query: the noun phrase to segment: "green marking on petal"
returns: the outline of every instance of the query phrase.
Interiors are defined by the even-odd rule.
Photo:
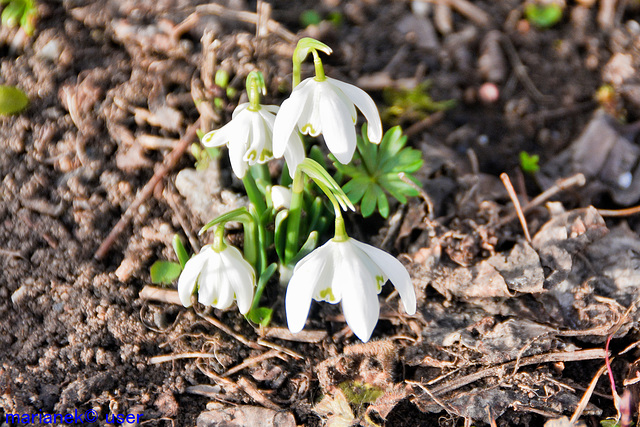
[[[322,299],[327,301],[330,302],[335,302],[336,299],[332,292],[332,288],[330,287],[323,290],[321,290],[319,294]]]
[[[385,281],[383,276],[379,275],[378,275],[374,278],[376,278],[377,292],[380,292],[382,288],[382,285],[384,285]]]
[[[301,128],[301,132],[304,134],[312,134],[312,135],[316,133],[315,129],[313,127],[309,122],[308,124],[306,124]]]

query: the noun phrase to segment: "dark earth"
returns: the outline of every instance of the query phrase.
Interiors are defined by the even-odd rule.
[[[635,210],[619,211],[640,204],[640,23],[640,3],[634,0],[559,1],[562,19],[546,29],[525,18],[528,2],[448,0],[424,2],[369,0],[275,1],[271,2],[174,0],[100,1],[53,0],[39,2],[35,33],[29,37],[19,28],[0,27],[0,84],[19,86],[31,100],[25,112],[0,118],[0,426],[8,414],[81,413],[94,409],[101,426],[118,414],[142,414],[139,425],[185,426],[252,425],[445,425],[538,425],[565,416],[592,426],[618,414],[604,360],[611,354],[611,376],[621,397],[622,426],[636,416],[639,393],[637,288],[640,284],[640,225]],[[418,297],[418,314],[407,317],[390,285],[381,292],[381,319],[370,342],[364,345],[348,330],[339,307],[314,303],[304,332],[295,336],[287,332],[282,294],[275,283],[266,292],[275,317],[267,329],[253,326],[233,308],[225,312],[201,306],[188,309],[170,302],[172,287],[149,297],[150,266],[159,259],[177,260],[170,244],[176,232],[194,249],[211,242],[196,233],[205,222],[243,201],[243,187],[231,174],[226,151],[212,162],[196,196],[175,177],[180,170],[195,167],[189,144],[196,141],[194,122],[205,132],[224,125],[244,95],[244,79],[253,68],[263,71],[269,91],[265,103],[280,103],[290,94],[291,54],[299,37],[312,36],[330,45],[335,53],[325,59],[326,75],[359,85],[376,99],[387,129],[401,123],[412,147],[423,151],[425,163],[418,175],[425,193],[405,205],[394,204],[389,218],[349,216],[351,235],[396,254],[411,273]],[[524,211],[531,239],[527,238],[500,175],[506,172]],[[235,93],[226,92],[212,81],[217,69],[228,71]],[[539,171],[522,171],[520,152],[539,155]],[[211,199],[204,212],[196,206],[207,193]],[[322,22],[306,26],[310,10]],[[106,237],[124,217],[115,239]],[[229,236],[241,244],[240,229]]]

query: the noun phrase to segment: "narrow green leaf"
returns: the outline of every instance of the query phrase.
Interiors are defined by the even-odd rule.
[[[254,218],[248,211],[246,207],[241,207],[221,215],[215,219],[211,221],[201,228],[198,235],[202,235],[206,231],[212,227],[219,224],[223,224],[227,222],[233,221],[237,221],[243,223],[251,222],[255,222]]]
[[[318,240],[318,231],[312,231],[309,235],[307,239],[302,247],[299,251],[292,259],[289,263],[289,265],[294,265],[316,248]]]
[[[364,218],[371,216],[375,210],[377,202],[377,197],[375,189],[376,188],[374,184],[370,184],[367,188],[363,197],[360,205],[362,214]]]
[[[389,214],[389,204],[386,196],[380,187],[377,186],[375,187],[376,191],[378,211],[383,218],[388,218]]]
[[[274,238],[275,248],[278,256],[281,262],[284,262],[285,248],[286,244],[286,240],[287,224],[286,220],[288,217],[288,210],[281,210],[276,214],[275,223]]]
[[[179,260],[181,266],[183,269],[190,257],[181,240],[178,234],[175,234],[173,237],[172,245],[175,252]]]
[[[19,113],[25,109],[29,104],[29,100],[26,94],[21,90],[16,87],[12,86],[0,85],[0,115],[7,115]]]
[[[167,261],[163,261],[159,260],[154,263],[150,268],[150,272],[152,283],[157,284],[170,284],[176,279],[180,276],[182,269],[181,265],[178,263]]]
[[[371,182],[368,178],[362,177],[355,177],[344,185],[343,189],[353,204],[359,203],[368,187]]]

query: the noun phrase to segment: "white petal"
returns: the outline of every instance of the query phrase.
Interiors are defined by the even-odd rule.
[[[349,109],[335,91],[333,87],[326,85],[322,92],[320,111],[320,115],[322,126],[323,136],[329,149],[339,162],[346,164],[351,161],[356,148],[356,135],[355,128],[351,120],[347,119],[350,115]]]
[[[295,89],[290,98],[283,102],[277,114],[273,128],[273,152],[275,157],[279,158],[283,156],[287,144],[291,135],[295,130],[296,123],[297,123],[304,106],[305,99],[299,96]]]
[[[351,240],[341,243],[340,265],[336,265],[335,275],[340,278],[342,284],[342,306],[345,318],[349,326],[357,337],[364,342],[368,341],[378,321],[379,315],[379,303],[376,290],[376,280],[374,274],[368,270],[366,265],[361,262],[357,253],[359,249],[350,243]]]
[[[250,131],[250,127],[248,121],[242,125],[244,126],[239,126],[238,135],[234,135],[233,139],[229,144],[229,156],[232,169],[236,176],[241,179],[245,176],[248,166],[244,158],[244,154],[246,153],[248,146],[248,139]]]
[[[305,100],[304,107],[300,114],[297,124],[301,133],[316,137],[322,133],[322,126],[320,113],[321,107],[321,93],[324,86],[324,82],[318,82],[314,80],[310,80],[309,84],[305,88],[301,89],[298,96],[303,97]]]
[[[216,147],[224,145],[228,143],[233,136],[236,131],[236,126],[237,122],[231,121],[221,128],[210,132],[209,132],[203,136],[202,141],[203,145],[207,147]]]
[[[411,315],[415,314],[416,310],[416,299],[415,290],[410,275],[404,266],[394,257],[382,250],[358,241],[354,239],[349,240],[364,252],[384,273],[390,280],[399,293],[403,303],[406,312]]]
[[[210,246],[204,246],[200,253],[192,257],[186,264],[178,280],[178,295],[184,307],[191,307],[191,296],[195,289],[197,280],[207,259],[208,251],[210,250]]]
[[[290,207],[292,195],[292,189],[278,185],[273,185],[270,192],[272,204],[274,209],[277,210],[284,208],[285,209],[289,209]]]
[[[302,140],[297,132],[293,132],[287,144],[284,154],[285,160],[287,164],[290,176],[293,179],[296,170],[299,164],[305,159],[305,155],[304,146]]]
[[[294,333],[301,331],[304,327],[309,311],[312,298],[320,276],[327,262],[327,257],[317,255],[322,253],[318,248],[299,261],[295,268],[292,276],[287,288],[285,300],[285,305],[288,328]]]
[[[262,115],[257,112],[251,112],[251,130],[249,134],[249,139],[250,145],[242,159],[250,165],[253,165],[257,163],[263,163],[272,158],[271,153],[271,133],[269,127],[265,122]],[[268,153],[264,152],[268,149]]]
[[[268,111],[268,112],[273,114],[275,118],[275,116],[278,112],[280,108],[279,106],[275,105],[261,105],[262,108],[261,111],[264,110]]]
[[[250,310],[253,300],[255,284],[255,274],[253,268],[243,257],[239,250],[232,246],[228,246],[223,252],[223,260],[227,274],[228,279],[231,289],[235,294],[239,310],[242,314],[246,314]]]
[[[220,290],[223,286],[223,273],[224,267],[221,263],[219,254],[212,250],[211,250],[207,259],[207,261],[203,267],[202,272],[198,280],[198,300],[202,305],[210,306],[219,299]]]
[[[372,98],[363,90],[355,86],[333,79],[330,78],[326,79],[343,91],[348,98],[358,107],[365,117],[368,123],[368,137],[371,142],[378,143],[382,140],[382,125],[379,112]]]
[[[248,108],[250,104],[248,102],[240,104],[234,109],[234,110],[232,114],[232,120],[239,114]]]

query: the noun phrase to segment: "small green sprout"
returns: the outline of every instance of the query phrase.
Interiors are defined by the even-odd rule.
[[[0,85],[0,115],[9,115],[18,113],[24,110],[29,105],[29,100],[26,94],[21,90],[13,86]]]
[[[525,8],[525,15],[527,20],[538,28],[549,28],[558,23],[562,19],[563,9],[559,4],[555,3],[545,4],[545,5],[533,3],[528,3]]]
[[[357,381],[345,381],[339,384],[339,388],[343,393],[349,403],[356,405],[362,405],[366,403],[372,403],[384,395],[384,390],[373,385]]]
[[[308,27],[312,25],[319,25],[322,20],[321,16],[316,10],[311,9],[301,12],[299,19],[300,23],[304,28]]]
[[[388,122],[399,122],[403,120],[408,120],[417,121],[425,118],[429,113],[453,108],[455,105],[455,100],[439,101],[434,101],[431,97],[428,92],[431,86],[431,81],[427,80],[411,89],[401,88],[388,88],[383,91],[383,97],[387,106],[382,113],[382,120]]]
[[[35,29],[35,24],[37,17],[37,8],[34,0],[0,0],[0,5],[6,5],[0,16],[0,22],[5,25],[11,28],[15,27],[19,25],[28,36],[32,35]]]
[[[215,147],[202,147],[200,143],[193,143],[190,148],[191,153],[196,160],[195,167],[197,171],[206,170],[211,160],[218,158],[220,155],[220,150]],[[200,140],[201,138],[199,134]]]
[[[152,283],[157,284],[169,285],[179,277],[183,269],[190,257],[177,233],[175,234],[172,242],[174,250],[179,260],[178,263],[169,261],[159,260],[155,262],[150,268],[150,272]]]
[[[524,151],[520,151],[520,165],[522,170],[526,173],[530,174],[534,174],[540,170],[539,162],[539,155],[534,154],[532,155]]]
[[[406,203],[409,196],[418,196],[417,190],[399,177],[399,173],[404,173],[406,177],[418,185],[417,180],[410,174],[419,170],[423,163],[421,151],[405,146],[408,138],[403,135],[400,127],[396,126],[385,133],[381,143],[377,145],[370,143],[367,136],[366,125],[362,126],[362,136],[358,136],[357,150],[352,164],[344,165],[334,160],[334,164],[339,172],[352,178],[342,187],[353,204],[360,203],[362,216],[366,217],[371,216],[377,209],[382,217],[387,218],[389,214],[389,205],[386,194],[391,195],[401,203]]]

